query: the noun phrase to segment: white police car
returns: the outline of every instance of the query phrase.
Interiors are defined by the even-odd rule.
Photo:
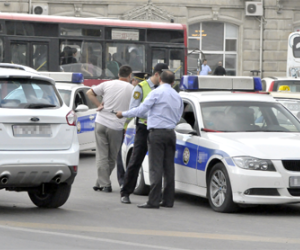
[[[76,131],[76,116],[74,112],[64,104],[56,88],[53,79],[39,75],[30,68],[18,65],[4,64],[0,64],[0,180],[0,189],[4,189],[10,191],[27,191],[31,200],[36,206],[41,207],[55,208],[63,205],[67,200],[71,190],[71,186],[77,173],[77,169],[79,161],[79,146]]]
[[[184,104],[184,111],[180,122],[175,129],[177,138],[175,160],[175,189],[195,195],[208,198],[212,209],[219,212],[231,212],[236,210],[239,204],[272,204],[295,203],[300,202],[300,122],[281,104],[268,94],[255,93],[255,90],[261,90],[261,79],[248,77],[228,77],[184,76],[181,81],[181,94]],[[128,127],[122,148],[123,162],[128,163],[133,147],[135,132],[134,122],[131,122]],[[147,155],[142,166],[136,189],[140,195],[150,185],[148,160]]]
[[[38,73],[52,78],[56,81],[56,85],[55,85],[64,101],[72,110],[76,112],[77,118],[77,130],[78,138],[80,146],[80,151],[90,150],[94,150],[96,147],[95,140],[94,127],[95,129],[96,109],[97,107],[88,99],[86,92],[91,88],[82,84],[83,80],[83,75],[80,73],[51,72],[40,72]]]

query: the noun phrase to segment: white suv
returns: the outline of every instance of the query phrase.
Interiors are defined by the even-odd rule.
[[[76,130],[76,115],[69,107],[64,104],[57,90],[53,79],[39,75],[27,67],[4,64],[0,64],[0,177],[0,189],[5,189],[9,191],[27,191],[31,200],[36,206],[41,207],[55,208],[63,205],[67,200],[71,190],[71,186],[77,173],[77,169],[79,160],[79,145]]]

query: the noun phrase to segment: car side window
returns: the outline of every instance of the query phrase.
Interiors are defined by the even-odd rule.
[[[87,101],[87,99],[85,95],[83,90],[80,90],[76,92],[74,100],[74,107],[75,105],[74,109],[76,109],[79,105],[83,104],[88,106]]]
[[[180,123],[186,123],[190,124],[193,129],[196,130],[198,135],[200,134],[199,131],[199,126],[196,117],[196,113],[195,113],[193,105],[189,102],[187,101],[183,101],[184,105],[184,108],[183,113],[179,122]]]

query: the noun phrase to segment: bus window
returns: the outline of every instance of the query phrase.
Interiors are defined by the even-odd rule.
[[[176,81],[178,78],[180,81],[182,74],[183,76],[183,61],[184,57],[183,52],[185,52],[181,49],[172,49],[168,52],[170,53],[169,58],[169,69],[175,73],[175,77]]]
[[[4,56],[3,42],[1,38],[0,40],[0,62],[3,62]]]
[[[48,71],[48,47],[47,45],[39,44],[33,44],[33,53],[32,60],[33,60],[32,64],[35,70],[40,71]]]
[[[146,64],[145,55],[145,46],[141,45],[124,43],[111,43],[106,45],[106,58],[105,73],[107,77],[112,78],[118,78],[118,73],[120,66],[125,65],[129,65],[132,69],[132,71],[145,71]]]
[[[152,50],[152,70],[153,70],[155,65],[158,63],[167,63],[166,52],[167,51],[159,49],[156,49]]]
[[[19,64],[29,66],[26,59],[27,55],[27,46],[26,44],[12,43],[10,49],[12,50],[10,51],[11,57],[11,63],[15,64]]]
[[[99,78],[102,73],[102,45],[96,42],[76,41],[65,40],[60,43],[60,62],[61,70],[67,72],[79,72],[83,73],[84,77],[88,79]]]
[[[295,58],[300,58],[300,37],[295,37],[294,40],[293,50],[293,54]]]

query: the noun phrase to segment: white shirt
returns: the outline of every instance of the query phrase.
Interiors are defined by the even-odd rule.
[[[111,113],[112,110],[117,111],[124,111],[129,109],[129,107],[132,91],[134,87],[129,83],[124,81],[118,80],[113,80],[111,81],[107,81],[100,84],[96,86],[92,87],[92,89],[97,96],[103,96],[104,108],[101,112],[97,112],[97,116],[95,122],[96,122],[112,129],[117,130],[122,130],[125,122],[126,118],[118,119],[115,114]]]

